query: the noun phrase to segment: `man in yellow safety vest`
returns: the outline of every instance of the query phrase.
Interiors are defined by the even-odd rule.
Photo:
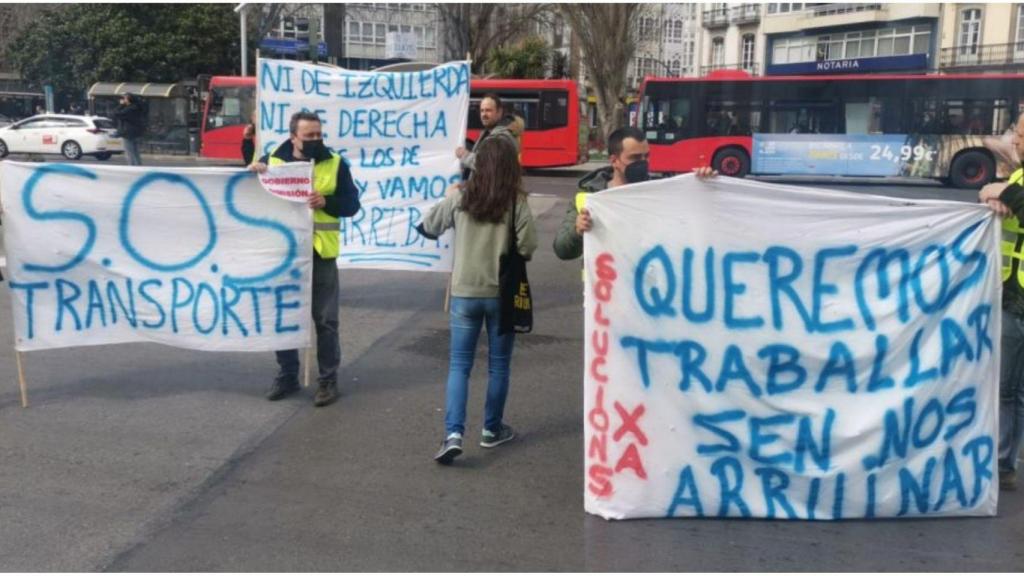
[[[1017,461],[1024,435],[1024,227],[1020,224],[1024,213],[1024,167],[1018,167],[1007,183],[995,182],[981,189],[978,197],[1002,217],[1002,297],[1002,354],[999,369],[999,488],[1014,491],[1017,487]],[[1018,160],[1024,159],[1024,115],[1021,115],[1014,130],[1014,146]]]
[[[1001,343],[999,436],[999,470],[1000,488],[1008,490],[1015,490],[1018,464],[1018,455],[1024,435],[1024,226],[1020,223],[1024,216],[1024,167],[1018,167],[1007,183],[991,183],[982,188],[978,198],[1003,217],[1001,251],[1002,257],[1003,307]],[[1019,160],[1024,159],[1024,114],[1015,125],[1013,144]]]
[[[354,216],[360,209],[359,195],[348,166],[342,158],[324,145],[319,117],[312,112],[297,112],[290,119],[290,138],[269,155],[264,156],[249,167],[254,172],[264,172],[269,166],[299,161],[313,161],[314,194],[307,203],[314,213],[312,314],[317,333],[317,358],[319,367],[318,388],[314,397],[314,404],[319,407],[332,403],[337,397],[337,374],[341,358],[338,328],[339,286],[336,262],[340,249],[340,218]],[[277,401],[299,390],[299,357],[297,349],[276,352],[280,370],[267,396],[268,400]]]

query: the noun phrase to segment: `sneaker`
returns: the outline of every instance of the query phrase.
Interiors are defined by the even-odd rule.
[[[265,396],[267,400],[272,401],[280,400],[298,391],[299,389],[299,384],[297,376],[291,375],[277,375],[272,386]]]
[[[486,448],[492,448],[513,440],[516,436],[514,429],[503,423],[497,431],[483,430],[482,439],[479,446]]]
[[[999,470],[999,482],[1001,490],[1010,491],[1016,490],[1017,478],[1016,470]]]
[[[324,407],[334,402],[338,398],[337,381],[321,381],[317,390],[314,396],[314,405],[317,407]]]
[[[463,452],[462,446],[463,440],[461,435],[453,434],[444,440],[439,450],[433,458],[440,464],[447,465],[451,464],[455,458]]]

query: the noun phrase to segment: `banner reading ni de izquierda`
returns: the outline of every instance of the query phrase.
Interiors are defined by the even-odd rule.
[[[17,349],[24,351],[63,347],[145,341],[205,350],[261,351],[307,347],[309,331],[312,240],[311,213],[306,205],[279,199],[263,191],[254,174],[237,170],[204,168],[153,169],[71,164],[32,164],[6,161],[0,164],[0,188],[4,209],[4,231]]]
[[[997,411],[1001,321],[998,221],[987,207],[956,202],[906,200],[720,178],[707,183],[685,176],[601,192],[586,200],[597,224],[586,239],[585,428],[585,503],[587,511],[609,518],[685,516],[827,519],[942,515],[993,515],[996,509]]]
[[[424,239],[415,229],[429,208],[443,197],[447,186],[460,181],[461,173],[454,151],[464,145],[470,92],[470,70],[468,62],[454,62],[415,72],[366,72],[292,61],[260,59],[257,78],[260,154],[270,154],[289,137],[289,120],[296,111],[315,112],[321,120],[325,145],[341,154],[349,164],[363,207],[357,215],[340,223],[343,244],[338,265],[348,267],[409,270],[451,271],[450,233],[436,240]]]

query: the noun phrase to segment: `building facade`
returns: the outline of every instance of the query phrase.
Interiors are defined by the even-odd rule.
[[[371,60],[389,60],[402,59],[415,61],[442,62],[442,50],[441,19],[435,4],[418,3],[387,4],[383,3],[346,3],[345,9],[344,57]]]
[[[635,20],[637,46],[634,57],[627,71],[627,85],[632,89],[636,89],[645,76],[678,77],[699,75],[700,69],[700,31],[699,26],[700,4],[647,4]]]
[[[309,59],[310,44],[316,41],[318,58],[326,62],[354,69],[369,69],[398,61],[413,61],[441,62],[441,21],[435,4],[421,3],[345,3],[341,4],[295,4],[283,9],[268,33],[260,42],[261,51],[266,55],[281,58]]]
[[[712,3],[703,5],[701,13],[701,28],[703,32],[701,42],[703,57],[700,73],[702,76],[719,69],[741,69],[752,75],[760,75],[763,69],[764,38],[762,28],[765,5],[753,3]]]
[[[949,3],[942,5],[940,23],[940,46],[938,58],[939,72],[1024,72],[1024,4],[982,3]]]
[[[890,72],[923,73],[935,70],[937,62],[942,4],[855,3],[834,4],[818,3],[768,3],[762,25],[765,42],[765,75]]]

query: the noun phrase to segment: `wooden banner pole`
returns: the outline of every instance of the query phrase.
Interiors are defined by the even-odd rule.
[[[450,310],[451,285],[452,281],[452,274],[450,273],[448,277],[448,281],[446,287],[445,297],[444,302],[444,312],[449,312]]]
[[[312,352],[311,354],[312,348],[308,346],[305,350],[304,369],[304,387],[308,389],[310,382],[310,368],[311,360]]]
[[[19,351],[15,351],[21,399],[21,404],[23,408],[27,408],[28,406],[27,387],[25,379],[22,358],[22,353]]]

